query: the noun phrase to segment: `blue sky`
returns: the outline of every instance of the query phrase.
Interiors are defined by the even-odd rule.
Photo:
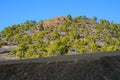
[[[54,17],[59,16],[65,16],[69,14],[70,14],[74,17],[77,16],[84,15],[91,18],[91,17],[96,16],[100,19],[106,19],[110,21],[114,21],[116,23],[120,23],[120,0],[1,0],[0,3],[0,30],[4,29],[4,27],[10,26],[14,24],[23,23],[27,20],[34,20],[38,21]]]

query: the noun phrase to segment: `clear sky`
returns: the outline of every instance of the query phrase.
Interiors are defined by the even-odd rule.
[[[27,20],[34,20],[38,21],[54,17],[59,16],[65,16],[69,14],[70,14],[74,17],[75,16],[82,16],[84,15],[91,18],[91,17],[96,16],[100,19],[106,19],[110,21],[114,21],[116,23],[120,23],[120,0],[0,0],[0,30],[1,30],[5,27],[10,26],[14,24],[23,23]]]

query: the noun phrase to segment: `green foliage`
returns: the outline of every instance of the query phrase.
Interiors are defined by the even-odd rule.
[[[22,41],[23,42],[26,44],[31,44],[32,41],[31,40],[30,36],[26,35],[24,35],[24,37],[23,35],[21,39]]]
[[[59,34],[59,33],[55,31],[56,32],[53,32],[50,36],[51,39],[53,40],[58,39],[60,35]]]
[[[43,25],[43,21],[42,20],[38,23],[39,24],[35,26],[36,29],[40,31],[43,31],[44,29]]]
[[[94,42],[90,42],[92,43],[89,43],[90,52],[97,52],[98,50],[97,51],[98,47],[97,44]]]
[[[28,19],[24,24],[24,26],[23,24],[24,28],[23,26],[24,30],[28,30],[33,29],[36,24],[36,21],[32,20],[29,21]]]
[[[96,22],[97,21],[97,17],[95,16],[91,19]]]
[[[3,43],[4,42],[0,40],[0,49],[2,47]]]
[[[13,25],[9,27],[7,27],[2,31],[0,33],[1,40],[0,41],[0,46],[3,45],[4,42],[6,42],[12,45],[14,43],[19,46],[16,49],[11,51],[11,54],[15,54],[17,57],[18,58],[26,58],[45,57],[50,56],[65,55],[72,54],[71,51],[71,49],[75,49],[73,51],[80,54],[85,53],[89,53],[103,51],[109,51],[120,50],[120,24],[116,24],[112,22],[106,21],[108,20],[101,19],[100,22],[97,22],[97,17],[94,17],[90,19],[85,16],[81,16],[73,18],[71,15],[67,15],[62,21],[61,18],[57,19],[59,21],[54,21],[51,23],[55,22],[55,24],[52,24],[48,22],[49,25],[47,27],[43,20],[37,23],[36,22],[31,20],[24,23],[23,24]]]
[[[15,36],[14,34],[13,40],[14,38],[14,42],[19,43],[22,41],[22,35],[18,34],[16,34]]]
[[[70,44],[70,39],[67,37],[63,37],[63,38],[59,40],[55,40],[54,43],[50,44],[47,49],[48,55],[49,56],[63,55],[67,54]]]
[[[111,45],[106,47],[106,51],[114,51],[118,50],[118,47],[116,46]]]
[[[70,20],[72,20],[72,16],[69,14],[68,13],[67,18]]]
[[[10,52],[10,54],[16,54],[16,50],[14,49],[13,48]]]
[[[28,46],[26,44],[22,43],[20,44],[19,44],[16,50],[16,57],[21,59],[24,58],[25,54],[25,53],[27,50]]]

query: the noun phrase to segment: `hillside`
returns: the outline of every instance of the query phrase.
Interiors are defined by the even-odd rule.
[[[91,53],[107,51],[113,51],[120,50],[120,24],[113,23],[103,19],[97,20],[97,17],[89,18],[88,18],[85,16],[74,17],[74,18],[70,15],[66,15],[68,16],[57,17],[45,20],[41,20],[41,21],[37,23],[36,21],[26,21],[25,23],[21,24],[14,25],[7,27],[2,31],[0,32],[1,34],[0,46],[8,45],[13,46],[13,45],[17,45],[17,48],[10,51],[10,54],[12,54],[16,55],[17,58],[30,58],[45,57],[52,56],[67,55],[80,54],[87,53]]]

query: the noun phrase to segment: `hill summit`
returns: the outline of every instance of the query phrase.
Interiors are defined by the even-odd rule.
[[[11,50],[10,52],[11,54],[15,54],[17,58],[27,58],[46,57],[50,56],[67,55],[79,54],[88,53],[98,52],[109,51],[113,51],[120,50],[120,24],[116,24],[107,20],[101,19],[100,19],[98,23],[97,17],[89,18],[88,18],[85,16],[72,17],[71,15],[66,15],[68,16],[61,16],[45,20],[41,20],[41,21],[37,23],[36,21],[31,20],[26,22],[22,24],[13,25],[5,28],[2,32],[1,30],[1,37],[0,44],[1,46],[8,45],[17,45],[17,47],[16,48]]]

